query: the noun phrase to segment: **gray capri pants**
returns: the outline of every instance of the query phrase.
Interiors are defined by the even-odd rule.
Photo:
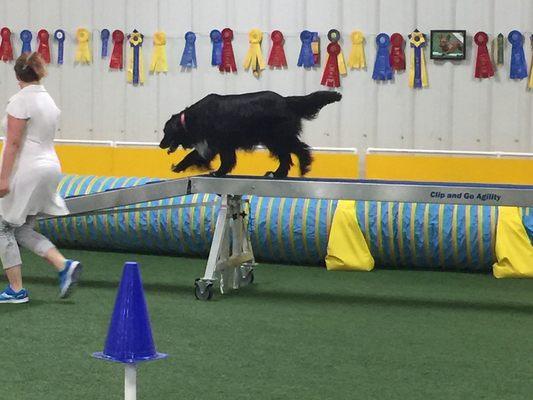
[[[10,224],[0,217],[0,259],[5,270],[15,266],[22,264],[19,247],[19,244],[36,254],[43,257],[49,249],[56,247],[47,238],[34,230],[34,225],[36,220],[36,216],[28,216],[25,223],[18,227]]]

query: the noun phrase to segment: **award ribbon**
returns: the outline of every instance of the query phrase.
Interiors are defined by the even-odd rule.
[[[230,28],[226,28],[221,31],[223,43],[222,54],[222,62],[219,67],[220,72],[236,72],[237,70],[236,65],[233,48],[232,49],[233,32]]]
[[[314,63],[315,67],[320,65],[320,38],[318,32],[311,32],[312,34],[312,40],[311,44],[312,48]]]
[[[79,28],[76,33],[76,37],[78,42],[78,45],[76,50],[75,59],[76,62],[81,63],[90,64],[92,59],[91,50],[90,52],[89,44],[90,34],[88,30],[84,28]]]
[[[212,44],[212,51],[211,66],[218,66],[222,64],[222,33],[218,30],[215,29],[210,32],[210,37]]]
[[[404,51],[403,49],[404,45],[404,40],[401,34],[397,33],[392,34],[390,39],[391,43],[390,56],[390,62],[392,69],[398,71],[405,70],[406,67]]]
[[[494,70],[492,64],[487,46],[488,40],[488,35],[484,32],[481,31],[476,33],[474,37],[474,41],[478,46],[476,61],[475,72],[475,78],[488,78],[494,76]]]
[[[305,30],[300,33],[300,39],[302,43],[297,64],[297,66],[307,68],[312,68],[315,64],[312,45],[313,34],[309,31]]]
[[[196,68],[197,64],[195,47],[196,35],[192,32],[188,31],[185,35],[185,46],[180,63],[180,66],[187,68]]]
[[[107,57],[108,53],[108,42],[110,35],[110,31],[107,29],[103,29],[100,35],[102,44],[101,53],[101,58],[103,58]]]
[[[265,69],[265,64],[261,50],[261,44],[263,33],[258,29],[252,29],[249,33],[249,40],[250,46],[245,58],[243,65],[246,71],[252,66],[253,75],[257,78],[260,74],[261,70]]]
[[[532,52],[531,59],[531,64],[529,72],[529,79],[527,83],[527,88],[529,89],[533,89],[533,54]],[[529,39],[531,43],[531,49],[533,52],[533,36],[532,34],[529,38]]]
[[[272,46],[268,61],[268,66],[278,68],[287,67],[287,63],[285,53],[283,48],[284,38],[282,33],[278,30],[274,30],[271,34]]]
[[[28,30],[23,30],[20,34],[20,38],[23,43],[22,50],[22,54],[27,53],[31,53],[31,47],[32,33]]]
[[[65,32],[61,29],[57,29],[54,33],[54,37],[55,39],[58,43],[58,54],[57,62],[60,66],[61,65],[63,64],[64,44],[65,36]]]
[[[366,63],[364,51],[364,43],[365,39],[363,33],[360,31],[353,31],[350,36],[352,42],[352,46],[351,51],[348,62],[348,66],[352,69],[361,69],[366,68]]]
[[[514,30],[509,33],[508,38],[509,41],[512,45],[511,55],[510,78],[513,79],[522,79],[527,77],[527,65],[524,52],[523,45],[523,36],[518,30]]]
[[[42,29],[38,32],[37,36],[39,41],[38,52],[42,57],[45,62],[45,63],[49,64],[50,62],[50,55],[49,38],[49,34],[47,30],[43,29]]]
[[[114,43],[111,57],[110,61],[110,65],[109,65],[111,69],[123,69],[123,51],[124,33],[119,30],[114,30],[112,34],[112,38]]]
[[[143,62],[142,51],[143,35],[136,30],[134,30],[128,37],[131,49],[130,54],[129,63],[127,71],[127,81],[135,85],[144,83],[144,75]]]
[[[339,52],[337,58],[339,73],[342,75],[346,75],[347,71],[345,62],[342,50],[339,44]],[[339,31],[335,29],[331,29],[328,33],[327,35],[329,40],[333,43],[337,43],[341,40],[341,36]]]
[[[167,72],[168,70],[167,58],[166,49],[166,35],[164,31],[159,31],[154,33],[153,44],[154,45],[150,67],[150,72],[154,73],[155,72]]]
[[[503,65],[504,63],[504,37],[502,33],[501,33],[497,35],[497,36],[493,41],[493,59],[495,60],[495,64],[498,65]]]
[[[377,80],[391,80],[393,76],[393,71],[391,67],[390,62],[389,50],[390,40],[389,36],[385,33],[379,33],[376,38],[376,43],[378,48],[373,70],[372,79]]]
[[[5,62],[13,60],[13,50],[11,42],[11,31],[6,26],[0,30],[0,35],[2,39],[0,46],[0,60]]]
[[[328,57],[327,61],[322,78],[321,83],[322,85],[330,87],[340,87],[340,74],[339,69],[338,56],[341,51],[340,45],[336,42],[331,42],[327,47]]]
[[[410,44],[412,48],[409,75],[409,87],[414,88],[428,87],[428,79],[423,50],[426,45],[426,40],[424,34],[416,30],[408,35]]]

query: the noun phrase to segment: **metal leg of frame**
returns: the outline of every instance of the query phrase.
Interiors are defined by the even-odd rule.
[[[220,210],[217,219],[213,240],[208,259],[204,277],[195,281],[195,294],[198,299],[209,300],[213,294],[213,284],[218,278],[221,293],[225,293],[230,290],[239,288],[253,282],[253,272],[254,258],[247,226],[246,214],[243,208],[242,196],[226,195],[222,197]]]

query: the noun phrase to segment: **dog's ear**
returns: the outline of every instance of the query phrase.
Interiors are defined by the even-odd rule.
[[[169,148],[173,149],[173,152],[180,144],[180,134],[179,134],[181,127],[180,114],[175,114],[167,121],[163,130],[164,136],[160,143],[160,147],[164,149]]]

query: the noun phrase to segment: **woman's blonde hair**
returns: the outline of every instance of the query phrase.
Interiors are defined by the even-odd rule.
[[[29,82],[40,81],[46,74],[45,62],[39,53],[34,52],[32,53],[25,53],[20,56],[16,61],[14,68],[17,78],[21,81],[25,82]]]

